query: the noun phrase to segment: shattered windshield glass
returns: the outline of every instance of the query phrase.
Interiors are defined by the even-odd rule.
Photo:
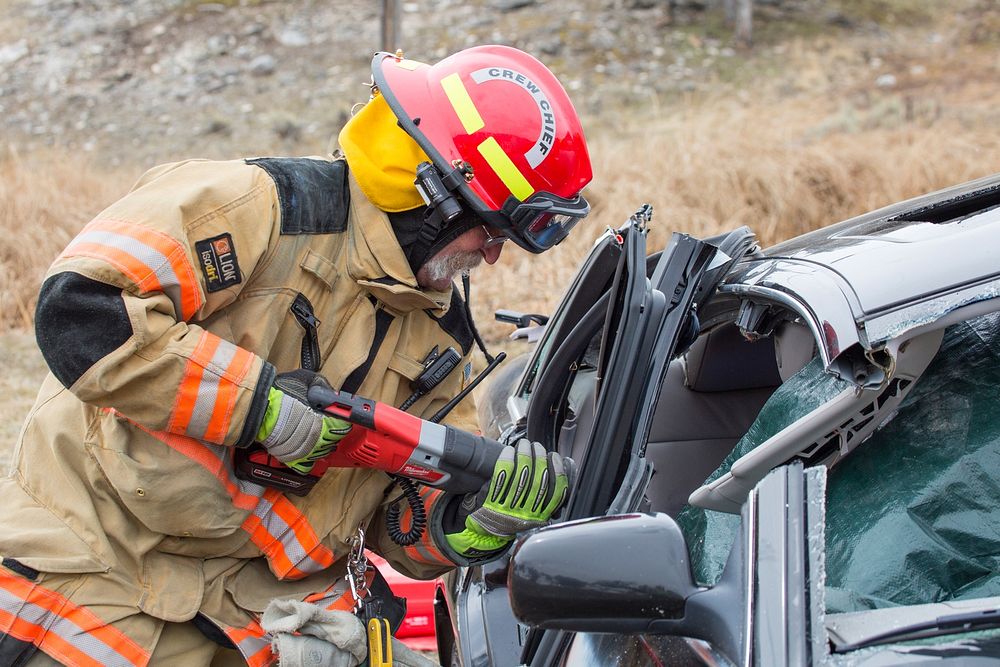
[[[993,314],[949,327],[940,351],[900,408],[895,419],[830,472],[828,491],[827,546],[827,608],[831,611],[847,611],[1000,595],[1000,480],[997,476],[1000,448],[1000,314]]]
[[[830,471],[828,483],[826,542],[826,608],[831,613],[1000,595],[1000,481],[996,474],[1000,460],[1000,403],[996,399],[1000,381],[1000,314],[995,313],[949,327],[937,356],[899,407],[893,419]],[[844,387],[814,360],[774,393],[745,437],[710,479],[723,475],[736,460],[786,425],[806,415]],[[689,544],[696,578],[703,583],[715,583],[729,552],[739,517],[688,506],[678,518]]]

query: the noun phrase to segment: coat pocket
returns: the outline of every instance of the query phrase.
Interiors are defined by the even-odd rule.
[[[0,554],[34,570],[52,573],[95,573],[108,571],[113,561],[110,547],[104,537],[91,532],[87,536],[94,544],[89,543],[63,520],[53,514],[49,509],[38,502],[12,477],[0,479],[0,496],[3,500],[5,518],[0,523]],[[93,527],[81,527],[80,533],[87,534]]]
[[[180,455],[173,452],[164,453],[158,443],[150,443],[152,449],[161,451],[160,457],[150,452],[140,460],[121,451],[90,445],[88,450],[115,492],[121,504],[149,530],[163,535],[200,538],[217,538],[227,536],[239,530],[247,513],[235,506],[234,499],[228,491],[239,492],[228,460],[226,448],[185,439],[192,448],[202,448],[200,460],[217,461],[219,465],[212,471],[192,461],[182,461]]]

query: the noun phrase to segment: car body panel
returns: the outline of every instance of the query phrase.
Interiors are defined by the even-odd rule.
[[[422,651],[431,651],[437,649],[434,615],[434,602],[436,586],[435,580],[417,580],[406,576],[393,569],[386,560],[371,552],[365,552],[371,564],[378,568],[395,595],[406,599],[407,607],[401,626],[394,635],[411,649]]]
[[[591,423],[590,442],[614,442],[612,458],[598,457],[590,446],[582,463],[583,496],[578,496],[570,518],[634,511],[649,477],[644,447],[663,369],[676,352],[664,339],[682,337],[682,322],[667,336],[662,327],[680,290],[698,294],[696,312],[705,330],[733,321],[747,338],[771,336],[774,326],[793,319],[811,330],[823,368],[856,384],[862,394],[878,395],[895,372],[900,348],[913,338],[969,316],[1000,309],[1000,264],[993,259],[1000,240],[1000,177],[996,175],[903,202],[799,237],[764,251],[739,252],[720,277],[704,266],[717,290],[646,283],[668,299],[656,307],[647,294],[615,297],[623,323],[638,312],[654,313],[657,321],[633,325],[626,351],[608,350],[598,365],[595,384],[607,383],[596,399],[600,415],[603,392],[627,397],[623,421],[610,420],[617,430],[613,437],[603,437],[600,418]],[[755,638],[718,654],[718,645],[687,644],[702,664],[908,664],[917,656],[947,661],[973,650],[992,657],[991,640],[971,641],[965,637],[923,648],[897,644],[853,653],[862,663],[829,652],[822,620],[822,529],[815,505],[793,499],[801,512],[784,512],[784,520],[744,521],[744,539],[732,553],[756,587],[743,595],[740,616],[746,623],[742,630],[730,628],[729,635]],[[572,665],[567,656],[605,657],[608,664],[622,664],[613,652],[632,645],[559,630],[531,630],[513,620],[506,594],[506,561],[453,574],[443,594],[455,633],[459,663],[465,665]],[[557,346],[567,339],[592,301],[609,288],[606,261],[598,270],[592,254],[567,293],[526,371],[507,394],[508,417],[493,420],[515,430],[519,419],[550,419],[551,409],[534,401],[539,379],[548,372],[567,384],[562,401],[594,405],[574,398],[573,383],[583,371],[552,373]],[[611,358],[615,352],[642,363],[616,373]],[[536,432],[551,445],[559,435],[548,423]],[[614,247],[613,234],[601,238],[605,250]],[[774,508],[789,507],[788,489]],[[573,319],[559,318],[572,302]],[[850,374],[859,363],[868,367],[864,374]],[[751,506],[760,501],[756,491],[745,501]],[[604,329],[603,345],[617,332]],[[703,593],[704,610],[713,607],[709,596]],[[548,391],[546,399],[560,398],[558,392]],[[627,235],[617,243],[627,250]],[[705,623],[723,624],[721,616]]]
[[[932,321],[963,305],[1000,297],[1000,267],[991,253],[969,253],[968,248],[996,248],[1000,242],[1000,176],[991,177],[874,211],[775,246],[741,264],[727,278],[721,292],[785,304],[804,317],[817,338],[826,366],[855,343],[869,349],[912,328]]]

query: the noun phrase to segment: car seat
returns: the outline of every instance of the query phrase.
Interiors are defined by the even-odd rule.
[[[766,401],[781,383],[804,366],[815,355],[815,344],[810,330],[801,324],[786,322],[771,337],[748,341],[733,324],[724,325],[702,335],[684,356],[671,362],[661,390],[650,431],[646,454],[655,471],[646,493],[652,511],[660,511],[675,516],[687,502],[689,494],[700,486],[729,453],[754,421]]]

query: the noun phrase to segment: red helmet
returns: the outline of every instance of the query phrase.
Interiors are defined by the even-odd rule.
[[[377,53],[372,62],[373,80],[404,129],[434,162],[420,165],[416,184],[430,207],[438,212],[443,225],[459,216],[463,211],[455,196],[476,214],[530,252],[541,252],[560,242],[591,208],[580,192],[593,176],[582,126],[568,95],[552,73],[535,58],[519,50],[503,46],[480,46],[463,50],[431,66],[388,53]]]

